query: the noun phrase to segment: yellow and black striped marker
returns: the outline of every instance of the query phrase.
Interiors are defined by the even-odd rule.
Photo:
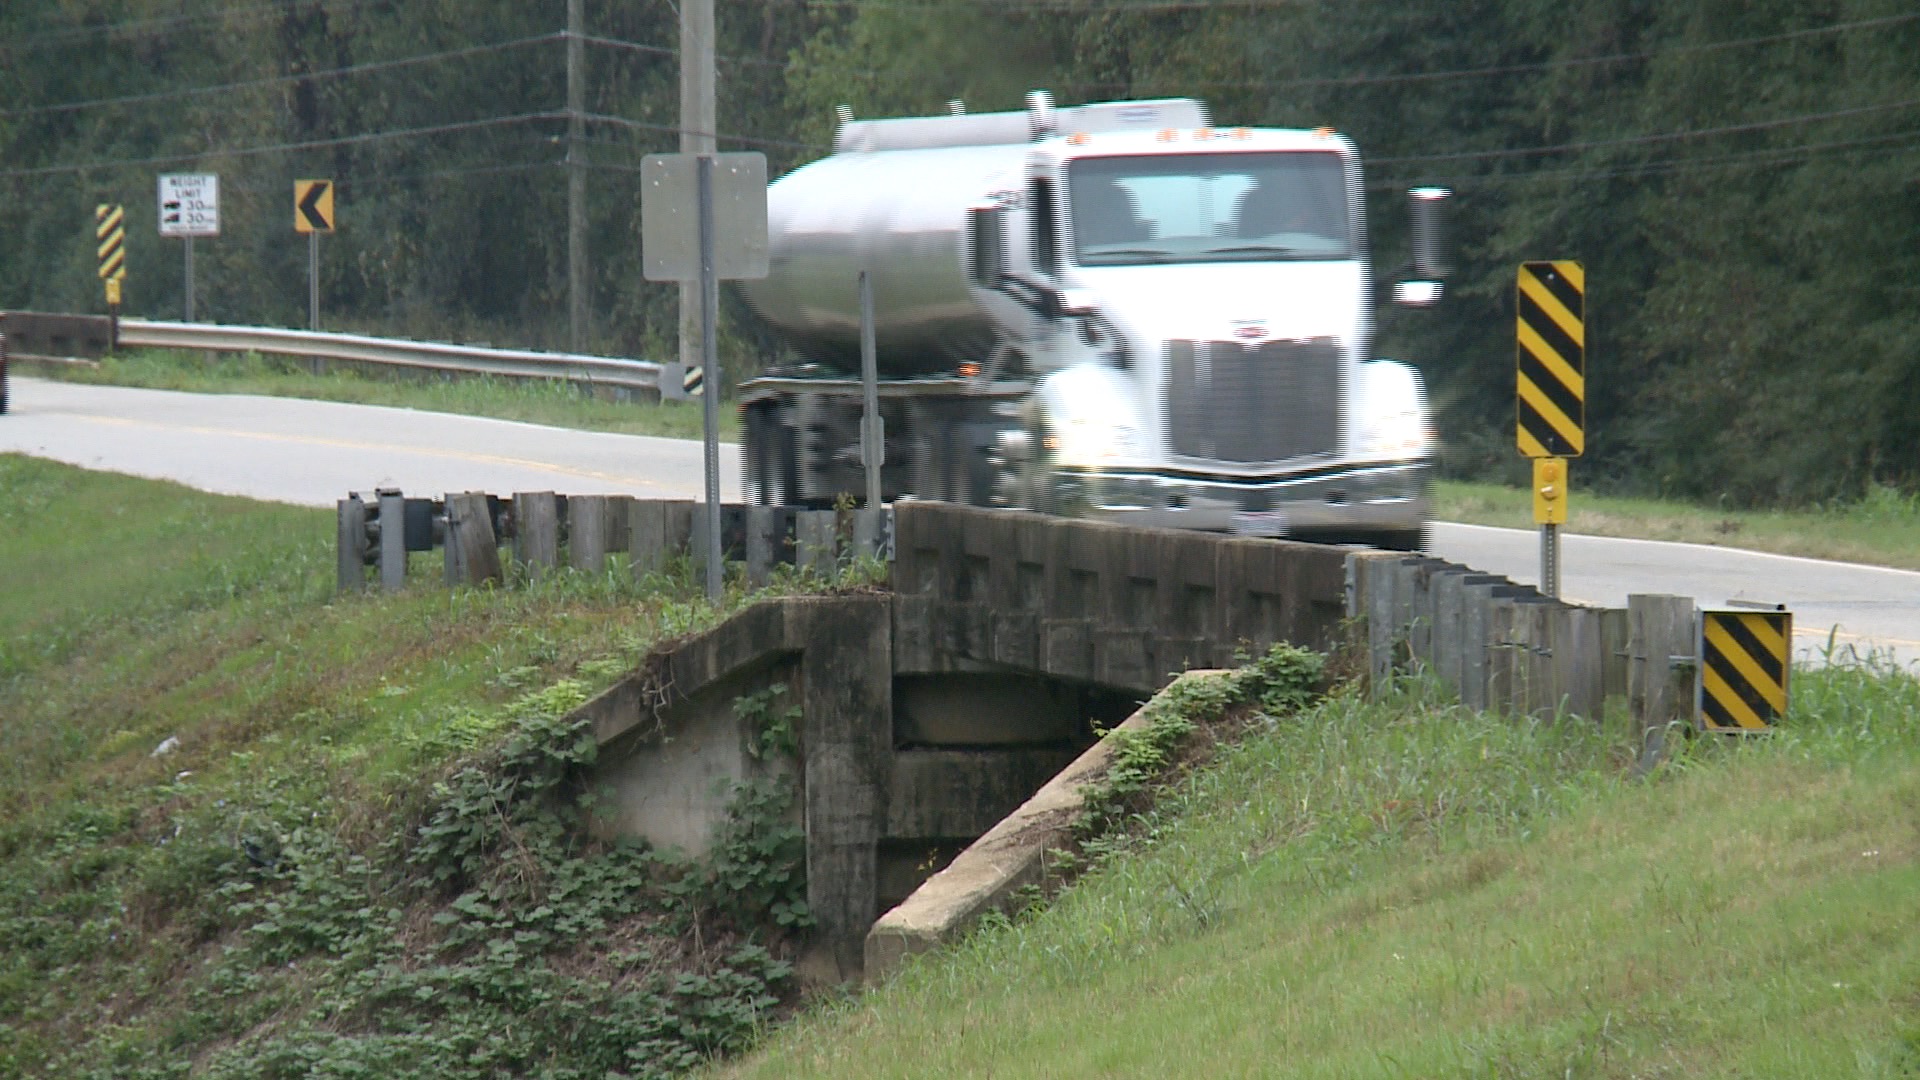
[[[1702,731],[1744,733],[1765,731],[1786,712],[1793,616],[1786,611],[1702,610],[1700,620],[1700,667],[1697,718]]]
[[[1517,319],[1517,444],[1523,455],[1535,458],[1567,458],[1580,456],[1584,450],[1585,402],[1584,364],[1585,342],[1584,270],[1578,261],[1527,261],[1519,267],[1516,299]]]
[[[97,204],[96,209],[96,235],[98,267],[98,276],[102,281],[116,282],[124,279],[126,273],[124,207],[117,204]]]

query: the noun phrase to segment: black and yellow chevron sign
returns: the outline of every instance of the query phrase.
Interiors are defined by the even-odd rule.
[[[1767,730],[1786,710],[1792,634],[1792,613],[1781,611],[1703,610],[1700,621],[1700,672],[1697,715],[1700,729],[1710,732],[1754,732]]]
[[[117,204],[96,204],[96,232],[98,275],[103,281],[118,281],[124,279],[126,273],[124,207]]]
[[[321,179],[295,180],[294,188],[295,214],[294,224],[296,232],[304,234],[333,232],[335,227],[334,186],[331,180]]]
[[[1584,364],[1585,340],[1584,269],[1578,261],[1527,261],[1519,267],[1517,291],[1517,444],[1523,455],[1536,458],[1581,456],[1584,448],[1585,402]]]

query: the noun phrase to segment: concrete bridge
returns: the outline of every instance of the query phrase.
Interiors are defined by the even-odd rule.
[[[799,792],[793,812],[805,831],[808,904],[841,975],[859,972],[863,938],[876,918],[1003,818],[1173,677],[1192,669],[1229,667],[1279,641],[1325,650],[1340,642],[1364,651],[1373,686],[1412,666],[1448,683],[1468,706],[1531,715],[1599,716],[1611,700],[1624,698],[1653,748],[1670,722],[1693,720],[1702,624],[1688,598],[1637,595],[1617,610],[1564,604],[1504,579],[1424,556],[1123,526],[913,501],[884,512],[801,512],[769,507],[728,508],[722,543],[761,582],[779,561],[826,568],[853,552],[891,551],[892,590],[768,601],[649,657],[636,671],[583,708],[602,746],[598,782],[617,792],[602,827],[700,854],[712,843],[739,785],[788,775]],[[402,584],[407,551],[445,546],[448,582],[503,580],[502,543],[532,571],[566,561],[596,573],[617,550],[642,574],[674,554],[704,551],[691,505],[598,496],[557,501],[552,493],[417,500],[386,492],[340,502],[340,586],[363,589],[373,565],[389,588]],[[758,753],[763,717],[743,716],[735,703],[778,689],[777,710],[792,708],[793,755]]]
[[[1330,646],[1345,611],[1345,550],[1323,546],[1133,528],[931,503],[906,503],[895,509],[894,592],[765,602],[649,661],[589,707],[602,748],[599,782],[617,793],[606,827],[698,853],[715,837],[735,785],[784,770],[798,770],[810,909],[843,974],[859,971],[862,940],[872,922],[960,849],[980,837],[1179,671],[1233,665],[1235,654],[1283,641]],[[752,752],[754,718],[736,715],[735,700],[776,686],[798,711],[799,761],[766,761]]]

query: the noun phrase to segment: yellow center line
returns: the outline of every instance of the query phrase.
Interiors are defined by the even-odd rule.
[[[1801,625],[1796,621],[1792,633],[1795,638],[1827,639],[1830,635],[1836,640],[1865,641],[1878,645],[1920,648],[1920,640],[1913,640],[1873,635],[1866,635],[1837,629]],[[1607,605],[1595,600],[1567,596],[1561,596],[1563,602],[1604,609]]]
[[[344,449],[408,453],[442,459],[484,464],[525,468],[586,479],[595,479],[662,490],[678,490],[671,486],[641,477],[572,467],[541,461],[489,454],[479,454],[454,450],[414,447],[304,435],[291,436],[282,434],[207,427],[162,424],[121,418],[87,416],[80,419],[111,426],[142,428],[171,432],[240,438],[266,442]]]

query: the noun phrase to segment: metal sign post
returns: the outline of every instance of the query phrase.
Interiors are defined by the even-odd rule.
[[[881,479],[885,457],[883,421],[879,411],[877,389],[877,356],[871,271],[861,270],[858,277],[861,325],[863,415],[861,428],[862,462],[866,480],[866,506],[871,509],[881,507],[883,503]]]
[[[218,176],[214,174],[164,174],[158,177],[157,190],[159,234],[163,237],[179,237],[184,239],[184,315],[187,322],[195,321],[195,286],[193,264],[193,241],[195,237],[219,235],[220,228]]]
[[[1555,598],[1560,597],[1560,545],[1559,526],[1567,520],[1567,461],[1559,458],[1539,458],[1534,460],[1534,519],[1541,528],[1541,575],[1540,590],[1544,595]]]
[[[713,184],[713,155],[703,154],[697,157],[697,210],[700,272],[701,370],[718,372],[716,341],[717,277],[715,263]],[[703,414],[707,551],[706,556],[706,587],[709,600],[718,604],[722,596],[722,559],[720,490],[718,456],[718,393],[704,393]]]
[[[1541,529],[1541,592],[1556,599],[1560,593],[1560,525],[1566,522],[1568,459],[1583,454],[1585,434],[1585,270],[1578,261],[1527,261],[1519,266],[1516,290],[1516,442],[1521,453],[1533,459],[1534,516]]]
[[[701,299],[701,378],[708,390],[702,394],[705,471],[706,584],[709,599],[718,604],[722,593],[721,509],[718,452],[718,397],[720,390],[716,337],[719,279],[762,278],[768,273],[768,260],[765,157],[757,153],[647,155],[642,164],[642,239],[643,269],[647,280],[697,282]]]
[[[310,329],[319,330],[319,238],[322,233],[331,233],[335,228],[334,185],[330,180],[317,179],[294,181],[294,227],[297,233],[307,234],[309,241],[309,301]]]

